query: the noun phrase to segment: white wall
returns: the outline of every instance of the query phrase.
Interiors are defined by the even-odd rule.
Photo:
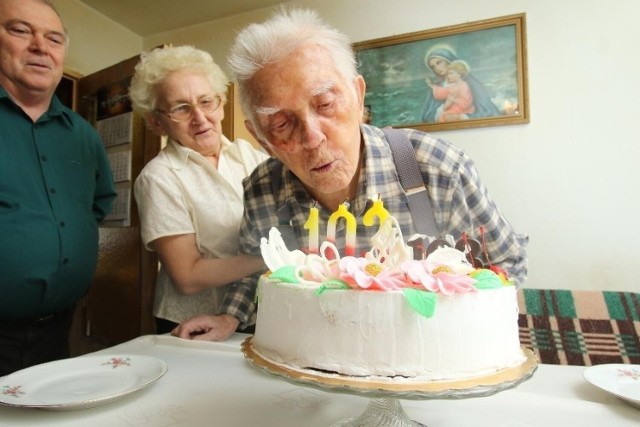
[[[635,219],[640,211],[640,174],[635,163],[640,156],[640,144],[634,131],[640,115],[640,84],[636,81],[640,64],[638,52],[640,2],[629,0],[585,3],[581,0],[482,0],[424,1],[414,0],[294,0],[286,3],[315,8],[328,20],[351,37],[354,42],[524,12],[527,16],[528,69],[531,119],[530,124],[443,132],[437,134],[467,150],[475,160],[483,180],[506,215],[518,230],[529,234],[529,279],[525,287],[640,291],[640,280],[635,268],[640,262],[633,257],[640,255],[640,230]],[[167,42],[178,44],[188,43],[210,51],[222,66],[236,31],[248,23],[266,18],[273,9],[264,10],[145,38],[143,44],[146,49]]]
[[[70,45],[65,64],[65,70],[75,74],[87,75],[139,54],[143,47],[143,38],[100,14],[77,0],[52,0],[62,18],[70,35]]]

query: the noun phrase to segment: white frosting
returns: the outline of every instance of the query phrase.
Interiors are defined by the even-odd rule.
[[[487,374],[522,363],[525,359],[521,350],[518,336],[516,287],[508,286],[502,288],[449,296],[438,295],[434,317],[424,318],[410,308],[401,291],[330,290],[316,296],[315,289],[305,286],[272,282],[262,277],[258,293],[258,315],[255,335],[253,339],[255,350],[263,356],[276,362],[297,368],[311,368],[336,372],[352,376],[402,376],[430,380],[465,378]]]
[[[299,251],[289,251],[277,230],[272,228],[268,239],[262,239],[261,250],[267,266],[273,271],[285,266],[293,267],[300,284],[285,284],[261,278],[258,291],[258,307],[256,329],[253,341],[255,351],[274,362],[300,369],[317,369],[353,376],[402,377],[424,380],[468,378],[487,374],[522,363],[525,359],[519,344],[516,288],[512,286],[476,291],[468,274],[473,270],[464,253],[448,247],[439,248],[422,261],[412,261],[412,249],[404,244],[398,223],[393,217],[388,217],[372,239],[372,248],[361,261],[350,256],[342,258],[333,244],[324,241],[319,254],[306,256]],[[409,304],[401,288],[411,283],[419,290],[436,292],[435,314],[427,318],[417,313]],[[338,278],[349,281],[349,285],[358,289],[327,290],[320,295],[315,295],[320,282]]]

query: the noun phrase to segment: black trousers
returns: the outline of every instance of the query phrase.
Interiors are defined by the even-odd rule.
[[[51,361],[69,358],[69,334],[74,312],[75,305],[60,312],[40,318],[18,319],[8,319],[0,316],[0,377],[31,366]]]

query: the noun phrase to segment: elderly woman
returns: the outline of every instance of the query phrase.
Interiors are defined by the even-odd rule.
[[[242,139],[231,143],[221,132],[221,122],[225,116],[223,108],[228,80],[209,54],[189,46],[159,48],[142,54],[131,83],[130,96],[134,110],[142,114],[149,128],[168,139],[166,147],[146,165],[135,182],[134,190],[140,216],[142,238],[147,248],[157,252],[161,265],[156,284],[154,312],[158,334],[169,332],[179,323],[197,314],[216,314],[223,301],[227,284],[265,268],[260,257],[238,256],[238,232],[243,211],[242,180],[267,156]]]

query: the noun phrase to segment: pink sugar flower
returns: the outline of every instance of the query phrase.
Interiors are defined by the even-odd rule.
[[[446,295],[451,295],[455,293],[461,293],[476,292],[477,290],[474,285],[475,280],[468,275],[463,273],[455,273],[451,268],[442,265],[434,268],[425,260],[423,261],[410,260],[402,264],[401,268],[406,274],[409,280],[429,291]]]
[[[412,285],[406,280],[406,276],[400,272],[385,269],[383,265],[377,262],[363,258],[357,258],[349,256],[340,259],[339,264],[340,276],[338,277],[354,289],[383,290],[395,290]]]

